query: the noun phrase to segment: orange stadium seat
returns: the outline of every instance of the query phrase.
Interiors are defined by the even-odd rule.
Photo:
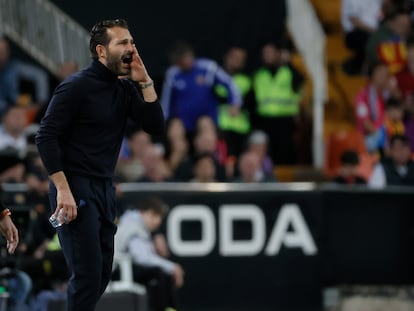
[[[332,133],[328,138],[326,146],[326,157],[324,170],[324,174],[328,177],[333,177],[337,174],[341,164],[340,158],[343,152],[347,150],[354,150],[360,155],[360,164],[358,170],[361,177],[369,178],[373,165],[379,158],[375,155],[370,155],[366,150],[364,140],[362,134],[356,130],[345,130]]]

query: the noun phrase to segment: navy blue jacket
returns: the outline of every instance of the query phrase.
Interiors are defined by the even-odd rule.
[[[137,122],[144,130],[153,135],[163,135],[165,128],[163,114],[159,102],[148,103],[143,100],[133,82],[126,79],[120,79],[104,65],[95,59],[90,66],[63,81],[56,89],[36,136],[36,143],[43,162],[50,175],[62,170],[65,174],[107,178],[112,178],[128,117]]]

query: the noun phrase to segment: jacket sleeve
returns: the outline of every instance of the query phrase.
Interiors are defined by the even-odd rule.
[[[173,83],[175,75],[177,72],[177,68],[173,67],[171,67],[171,68],[167,70],[163,84],[161,95],[161,104],[163,111],[165,119],[168,119],[172,117],[172,113],[173,109],[172,108],[174,105],[173,101],[174,99],[174,92]]]
[[[81,100],[81,91],[74,82],[67,82],[58,86],[51,100],[45,115],[42,120],[37,134],[35,140],[37,146],[42,160],[47,170],[50,175],[63,170],[62,156],[62,152],[59,141],[67,129],[70,128],[72,121],[78,110],[79,104]]]
[[[165,131],[165,124],[163,112],[160,104],[158,100],[154,102],[146,102],[139,93],[135,85],[132,84],[132,82],[128,81],[131,94],[131,101],[129,104],[129,109],[128,113],[129,117],[140,125],[141,125],[143,130],[152,135],[158,136],[162,136]]]

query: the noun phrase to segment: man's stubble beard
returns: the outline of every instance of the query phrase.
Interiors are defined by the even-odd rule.
[[[122,68],[122,59],[110,54],[108,54],[107,65],[108,69],[109,69],[114,73],[119,76],[125,76],[129,74],[130,72],[130,70]]]

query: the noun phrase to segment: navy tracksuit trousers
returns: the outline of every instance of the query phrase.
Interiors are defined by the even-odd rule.
[[[71,274],[68,287],[68,311],[93,311],[99,299],[104,292],[111,277],[114,247],[114,236],[117,228],[114,222],[116,216],[115,191],[112,180],[79,176],[66,176],[77,206],[82,199],[86,203],[78,208],[77,219],[56,229],[68,267]],[[56,189],[51,182],[49,195],[52,211],[56,209]]]

